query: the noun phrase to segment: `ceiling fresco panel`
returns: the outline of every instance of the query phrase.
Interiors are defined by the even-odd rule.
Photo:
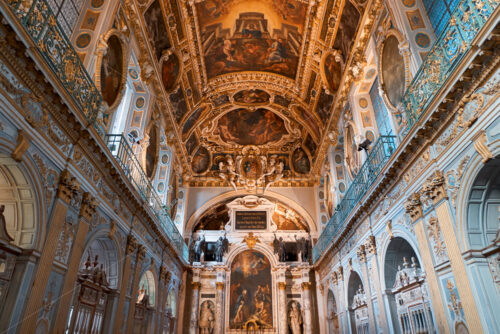
[[[297,69],[303,37],[304,25],[307,9],[307,4],[292,0],[207,0],[196,4],[197,13],[201,36],[207,76],[211,78],[228,73],[246,71],[264,71],[282,75],[294,79],[297,73]]]

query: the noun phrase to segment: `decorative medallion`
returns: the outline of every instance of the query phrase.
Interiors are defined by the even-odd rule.
[[[82,49],[87,47],[90,43],[91,39],[91,35],[88,33],[83,33],[79,35],[76,40],[76,45],[77,47]]]
[[[256,237],[254,236],[253,232],[249,232],[247,236],[245,236],[242,242],[245,242],[250,249],[253,249],[257,243],[261,241]]]
[[[409,8],[414,6],[416,1],[417,0],[402,0],[402,3],[404,6]]]
[[[368,103],[367,99],[363,97],[364,98],[360,98],[359,101],[359,103],[360,107],[364,109],[367,108],[368,104]]]
[[[91,5],[92,7],[98,9],[96,8],[100,8],[104,3],[104,0],[91,0]]]
[[[375,137],[374,133],[370,130],[368,130],[365,135],[366,139],[370,140],[373,143],[375,141]]]
[[[144,97],[140,97],[136,99],[136,101],[135,106],[140,109],[144,107],[145,101]]]
[[[131,78],[134,80],[138,79],[139,75],[138,77],[138,72],[134,69],[132,68],[128,70],[128,72]]]
[[[417,33],[415,37],[415,40],[417,44],[420,48],[425,48],[429,47],[430,43],[430,39],[428,35],[424,33],[420,32],[421,33]]]
[[[376,69],[372,68],[371,68],[366,71],[364,79],[368,80],[372,79],[375,75],[376,73]]]

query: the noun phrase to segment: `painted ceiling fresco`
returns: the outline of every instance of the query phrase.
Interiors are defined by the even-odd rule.
[[[164,97],[162,107],[170,125],[168,137],[173,139],[183,171],[183,179],[193,186],[229,186],[228,171],[255,174],[255,182],[269,174],[269,170],[278,168],[282,173],[274,185],[311,185],[314,179],[311,175],[318,172],[325,155],[323,142],[327,142],[330,120],[339,111],[334,110],[345,98],[342,84],[352,72],[347,69],[355,59],[364,13],[377,13],[366,9],[367,0],[330,0],[320,1],[298,0],[197,0],[192,2],[175,0],[136,0],[141,10],[145,45],[158,74],[156,93]],[[220,176],[224,167],[227,177]],[[244,171],[253,165],[256,170]]]

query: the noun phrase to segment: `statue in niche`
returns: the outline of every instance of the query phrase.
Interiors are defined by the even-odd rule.
[[[291,334],[302,334],[302,325],[303,321],[301,311],[299,305],[294,300],[291,304],[291,307],[289,313],[289,326]]]
[[[227,239],[225,234],[224,233],[224,237],[220,236],[216,243],[215,257],[217,262],[223,262],[223,258],[224,254],[228,251],[229,244],[228,239]]]
[[[200,235],[195,242],[194,240],[193,253],[193,262],[202,262],[205,252],[205,245],[206,247],[205,238],[203,234],[200,238]]]
[[[297,236],[295,235],[298,259],[299,262],[308,262],[309,260],[309,256],[310,240],[304,237],[297,239]]]
[[[286,260],[286,251],[285,244],[283,240],[283,237],[280,237],[279,240],[275,237],[277,236],[275,234],[274,237],[273,244],[274,254],[278,254],[279,260],[281,262],[285,262]]]
[[[214,330],[215,321],[215,317],[213,309],[214,308],[213,303],[209,301],[202,302],[200,314],[199,323],[200,334],[212,334]]]

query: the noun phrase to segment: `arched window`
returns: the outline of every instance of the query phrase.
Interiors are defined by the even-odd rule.
[[[85,2],[84,0],[49,0],[48,3],[58,22],[67,36],[70,37],[74,29]]]
[[[459,0],[423,0],[423,3],[434,30],[436,36],[440,35],[450,18],[452,13],[460,2]]]
[[[372,85],[369,93],[371,99],[376,122],[379,131],[379,135],[383,136],[390,135],[392,131],[391,123],[389,118],[390,116],[389,112],[386,107],[383,100],[378,91],[379,82],[378,84],[378,77]]]

